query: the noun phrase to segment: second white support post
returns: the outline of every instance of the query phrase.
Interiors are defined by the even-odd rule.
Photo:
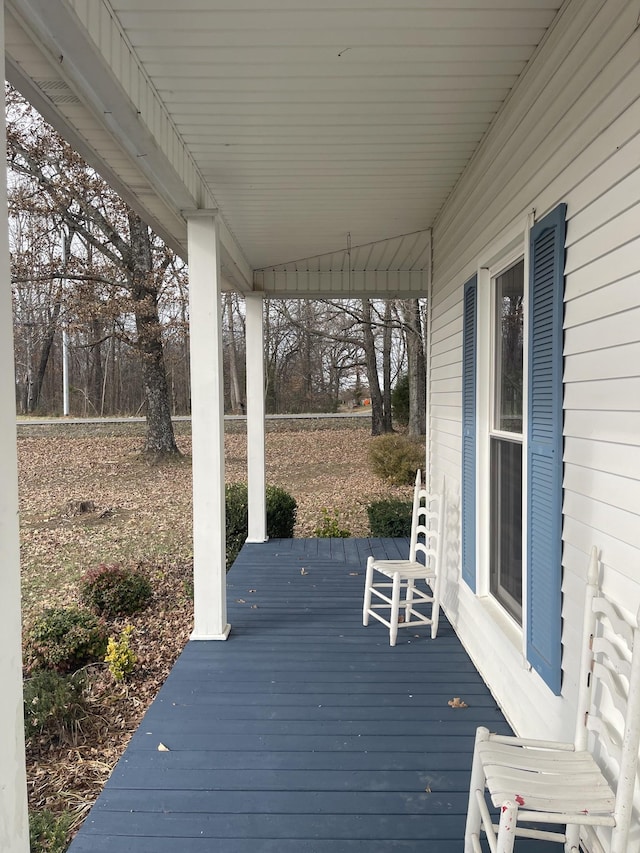
[[[248,478],[248,543],[261,543],[267,541],[266,514],[265,416],[264,377],[263,296],[246,295],[246,385],[247,407],[247,456]]]
[[[188,233],[192,445],[194,572],[194,627],[191,640],[226,640],[231,627],[227,622],[226,595],[226,568],[224,462],[224,414],[220,267],[217,211],[193,211],[187,215]]]

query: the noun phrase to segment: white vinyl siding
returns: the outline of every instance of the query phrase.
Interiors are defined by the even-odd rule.
[[[568,204],[567,221],[564,340],[563,698],[553,697],[535,674],[529,672],[516,641],[483,602],[461,588],[456,599],[451,586],[459,567],[459,547],[452,542],[447,567],[447,604],[455,626],[516,728],[529,734],[572,736],[574,695],[571,673],[575,664],[588,551],[593,543],[602,549],[605,589],[633,612],[640,603],[639,555],[640,501],[640,104],[637,84],[640,62],[640,35],[637,2],[570,2],[496,120],[434,228],[432,383],[439,391],[432,399],[432,476],[447,476],[448,488],[456,495],[461,479],[461,443],[451,448],[450,437],[459,435],[461,420],[461,382],[463,286],[496,247],[523,233],[526,218],[533,210],[537,221],[560,202]],[[458,394],[458,404],[451,403],[451,391]],[[461,359],[458,372],[450,357]]]

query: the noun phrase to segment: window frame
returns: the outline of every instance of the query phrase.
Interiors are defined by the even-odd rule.
[[[502,242],[498,241],[491,246],[487,260],[481,264],[478,273],[477,318],[476,341],[478,359],[476,396],[478,417],[476,470],[478,511],[476,533],[478,562],[477,595],[491,601],[509,625],[516,630],[520,650],[525,656],[527,608],[526,604],[527,572],[525,543],[527,534],[526,501],[527,467],[526,430],[528,407],[528,354],[529,344],[527,315],[529,279],[529,266],[528,237],[530,221],[528,216],[525,223],[519,223],[510,236]],[[522,587],[523,591],[522,620],[517,620],[493,594],[491,588],[491,555],[490,551],[491,523],[491,460],[490,445],[492,436],[513,440],[514,434],[504,431],[494,430],[494,389],[496,381],[495,353],[496,349],[495,297],[495,282],[498,276],[520,261],[524,261],[523,278],[523,294],[525,309],[523,336],[523,432],[516,434],[522,438]]]
[[[522,627],[525,609],[524,593],[525,589],[524,564],[526,545],[523,532],[526,486],[524,462],[526,457],[526,443],[527,424],[525,418],[525,403],[528,393],[528,373],[525,367],[525,355],[528,342],[527,303],[528,291],[525,273],[526,265],[523,240],[522,252],[509,253],[508,263],[503,261],[494,269],[490,269],[492,368],[487,390],[491,415],[491,420],[487,429],[489,526],[487,533],[489,540],[489,559],[487,565],[489,577],[489,593],[501,608],[505,611],[518,627]],[[517,432],[499,428],[498,402],[501,394],[502,362],[500,357],[502,329],[498,301],[499,278],[522,263],[522,298],[523,302],[522,333],[523,360],[522,369],[522,429]],[[495,480],[495,454],[504,441],[520,447],[521,480],[520,497],[520,575],[521,599],[519,603],[500,582],[501,567],[496,566],[493,556],[496,550],[496,520],[493,515],[499,495],[494,492],[498,485]]]

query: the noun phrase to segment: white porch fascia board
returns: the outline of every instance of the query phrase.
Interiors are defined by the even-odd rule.
[[[6,78],[38,111],[71,146],[92,166],[122,199],[146,221],[157,235],[174,251],[181,256],[185,254],[184,247],[157,217],[153,216],[115,171],[107,163],[84,139],[57,109],[55,105],[20,67],[7,57],[5,65]]]
[[[431,276],[432,258],[432,236],[430,228],[420,231],[388,237],[370,243],[352,246],[349,234],[345,245],[334,251],[313,257],[303,258],[256,270],[254,274],[254,289],[268,296],[303,298],[419,298],[427,295]]]
[[[68,5],[60,0],[20,0],[19,4],[6,0],[6,6],[49,61],[53,77],[63,80],[84,104],[90,105],[92,114],[108,135],[126,155],[149,189],[161,201],[172,223],[162,223],[102,158],[30,77],[12,61],[7,62],[7,77],[47,119],[142,217],[167,244],[183,258],[187,258],[187,226],[181,211],[217,207],[208,188],[199,176],[195,197],[178,174],[156,136],[144,121],[142,114],[129,97],[78,17]],[[222,273],[232,287],[244,292],[252,290],[252,271],[235,239],[219,216]],[[182,156],[191,160],[185,147]]]
[[[296,297],[326,299],[331,298],[415,298],[427,296],[428,271],[424,270],[352,270],[350,275],[344,270],[317,272],[302,270],[277,270],[267,269],[254,272],[254,289],[271,297]]]

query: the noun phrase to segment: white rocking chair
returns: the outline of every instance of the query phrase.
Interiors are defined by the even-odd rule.
[[[516,837],[538,838],[563,843],[566,852],[578,853],[581,831],[588,833],[593,850],[604,851],[594,832],[595,827],[611,827],[611,839],[607,847],[608,853],[631,853],[628,839],[631,823],[640,736],[640,630],[622,617],[615,606],[598,592],[598,551],[593,547],[589,568],[585,608],[584,633],[575,743],[549,742],[494,735],[485,728],[477,729],[465,839],[465,853],[480,853],[480,831],[485,830],[491,853],[511,853]],[[623,737],[616,736],[611,725],[611,717],[602,713],[603,708],[614,708],[624,722]],[[520,820],[528,823],[561,824],[565,832],[518,827]],[[489,792],[493,805],[500,810],[498,826],[493,824],[485,799],[485,786]],[[594,757],[606,767],[606,775]]]
[[[367,626],[370,615],[389,628],[391,646],[395,646],[399,628],[430,624],[432,640],[436,638],[439,620],[440,592],[439,576],[443,541],[444,493],[439,495],[428,493],[422,485],[421,470],[416,473],[413,503],[409,558],[405,560],[381,560],[369,557],[367,563],[363,610],[363,624]],[[429,615],[420,610],[426,603],[431,605]],[[425,591],[415,585],[418,580],[425,580]],[[375,573],[382,575],[387,580],[374,582]],[[424,554],[424,563],[417,559],[418,553]],[[388,611],[388,619],[379,611]]]

